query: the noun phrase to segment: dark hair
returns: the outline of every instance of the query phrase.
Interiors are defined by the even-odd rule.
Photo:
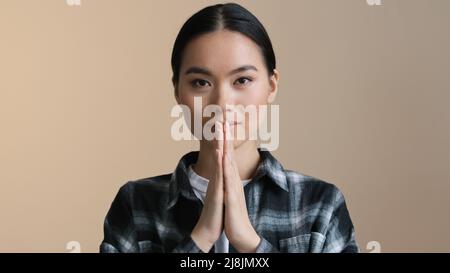
[[[266,67],[271,76],[276,66],[275,56],[270,39],[265,29],[259,20],[249,11],[240,5],[233,3],[226,3],[209,6],[199,11],[190,17],[183,25],[175,41],[172,53],[171,63],[173,72],[172,81],[174,85],[178,83],[181,63],[184,49],[190,40],[202,34],[222,29],[226,29],[238,32],[248,37],[256,43],[260,48],[265,61]]]

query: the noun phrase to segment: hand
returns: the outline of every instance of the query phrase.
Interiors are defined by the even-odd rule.
[[[224,138],[223,145],[223,160],[222,164],[223,168],[224,193],[225,215],[224,219],[225,233],[229,241],[237,251],[247,253],[254,252],[259,244],[261,239],[254,229],[249,219],[246,204],[243,185],[239,175],[238,168],[233,156],[233,140],[230,139],[230,126],[228,122],[225,122]]]
[[[215,162],[213,170],[211,170],[210,180],[208,184],[204,205],[199,219],[190,236],[203,252],[208,252],[221,235],[223,231],[224,203],[223,197],[224,193],[223,176],[223,169],[222,165],[223,159],[223,137],[216,137],[214,144],[216,148],[214,158]],[[218,135],[223,135],[223,125],[219,122],[215,122],[215,130]]]

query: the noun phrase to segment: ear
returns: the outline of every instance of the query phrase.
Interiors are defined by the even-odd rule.
[[[273,71],[273,75],[270,76],[269,81],[270,88],[269,93],[267,100],[267,101],[270,105],[275,100],[278,90],[279,73],[278,72],[275,68]]]

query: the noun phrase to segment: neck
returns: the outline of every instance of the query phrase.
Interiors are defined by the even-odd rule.
[[[260,160],[260,156],[257,147],[256,141],[246,141],[234,149],[234,159],[238,167],[239,175],[240,179],[243,180],[251,179],[255,172]],[[215,149],[210,142],[206,141],[200,141],[200,148],[199,155],[197,161],[193,167],[194,171],[199,175],[210,180],[213,174],[211,172],[214,168],[215,157],[214,159]]]

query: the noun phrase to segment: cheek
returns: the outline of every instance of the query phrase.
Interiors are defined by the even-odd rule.
[[[199,115],[201,118],[201,123],[202,129],[205,124],[212,117],[203,117],[202,113],[204,109],[208,103],[208,99],[204,97],[198,96],[196,97],[201,97],[202,103],[200,107],[196,107],[195,102],[195,98],[196,96],[189,94],[186,92],[180,92],[179,95],[179,103],[182,105],[186,105],[189,110],[189,115],[186,114],[183,115],[190,130],[194,136],[194,128],[196,120],[196,115]],[[195,135],[198,139],[202,137],[199,135]],[[190,120],[187,119],[190,115]]]
[[[259,117],[259,109],[262,107],[266,107],[267,110],[268,101],[267,101],[269,93],[270,87],[268,84],[260,83],[259,84],[255,84],[243,92],[242,92],[240,97],[236,101],[236,103],[242,105],[246,106],[253,105],[256,107],[256,113],[254,113],[254,119],[250,120],[250,114],[248,113],[245,114],[245,131],[247,138],[251,132],[256,135],[261,122],[266,121],[264,116]],[[252,122],[253,126],[249,126]]]
[[[192,98],[188,96],[182,95],[184,94],[179,94],[178,101],[178,102],[180,105],[184,105],[188,107],[190,110],[192,114],[194,109],[194,102],[193,98]]]
[[[256,106],[260,105],[267,104],[267,102],[269,91],[269,87],[267,84],[263,84],[259,83],[260,84],[255,84],[250,87],[246,90],[244,90],[241,94],[237,95],[237,100],[238,104],[241,104],[245,106],[250,105],[256,105]]]
[[[195,98],[198,97],[202,97],[200,96],[196,96],[188,92],[184,92],[184,90],[180,90],[179,97],[179,103],[183,105],[185,105],[190,109],[192,114],[194,114],[194,110],[198,112],[199,110],[200,112],[202,107],[203,108],[205,103],[205,99],[204,98],[200,98],[202,99],[202,106],[198,109],[194,109],[195,105]]]

